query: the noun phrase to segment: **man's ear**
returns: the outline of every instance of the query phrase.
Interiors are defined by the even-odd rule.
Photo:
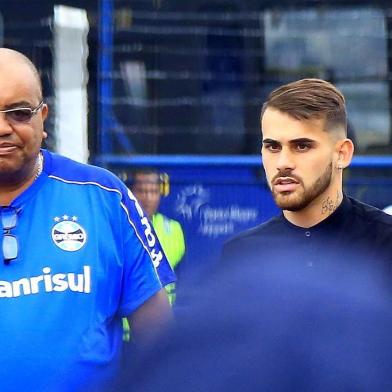
[[[337,169],[343,169],[349,166],[351,162],[353,155],[354,151],[354,147],[353,143],[351,139],[345,138],[346,139],[339,140],[336,144],[336,151],[338,156],[337,159],[336,165]]]
[[[41,109],[42,120],[45,121],[48,115],[49,110],[47,104],[43,104],[42,108]]]

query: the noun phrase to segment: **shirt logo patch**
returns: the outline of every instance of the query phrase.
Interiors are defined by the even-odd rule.
[[[52,229],[52,238],[54,242],[60,249],[71,252],[80,250],[85,244],[87,239],[87,235],[85,229],[77,222],[77,217],[75,216],[70,217],[65,215],[60,218],[56,216],[54,219],[56,223]]]

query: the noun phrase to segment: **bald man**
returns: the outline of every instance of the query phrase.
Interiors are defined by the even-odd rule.
[[[13,50],[0,48],[0,189],[3,259],[0,284],[0,333],[2,337],[0,384],[3,390],[66,391],[100,390],[111,381],[117,367],[122,341],[122,317],[128,317],[136,340],[141,348],[157,344],[161,332],[170,324],[171,312],[167,296],[163,286],[174,281],[174,276],[146,216],[133,195],[117,177],[103,169],[78,163],[40,148],[45,136],[44,122],[48,114],[48,106],[44,101],[38,71],[28,58]]]

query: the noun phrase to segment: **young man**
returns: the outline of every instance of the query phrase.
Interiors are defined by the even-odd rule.
[[[137,378],[136,389],[146,392],[159,390],[226,391],[280,391],[391,390],[389,346],[392,340],[389,331],[392,325],[390,292],[386,288],[384,278],[389,276],[392,254],[392,218],[383,212],[346,196],[342,189],[342,170],[349,165],[353,152],[352,142],[346,137],[346,116],[343,96],[332,84],[321,80],[307,79],[291,83],[272,92],[262,111],[263,159],[267,180],[277,204],[282,210],[282,214],[228,242],[217,272],[204,280],[194,299],[191,312],[183,311],[163,350],[157,350],[139,364],[130,380]],[[151,372],[142,372],[150,366]]]
[[[146,216],[133,195],[114,175],[103,169],[78,163],[40,148],[42,141],[46,136],[43,125],[48,113],[48,107],[43,101],[41,83],[35,66],[21,53],[8,49],[0,48],[0,193],[2,233],[2,257],[0,295],[2,349],[0,383],[4,390],[71,391],[99,390],[112,376],[118,361],[122,339],[122,317],[128,316],[137,342],[144,347],[154,344],[171,320],[171,310],[166,293],[162,286],[173,281],[174,276]]]
[[[161,192],[162,180],[158,171],[152,168],[140,168],[134,170],[132,176],[132,183],[129,184],[133,193],[149,217],[167,258],[173,270],[176,269],[183,258],[185,251],[185,245],[184,234],[180,223],[158,212],[161,198]],[[176,299],[175,282],[165,287],[168,294],[170,303],[173,305]]]
[[[227,243],[224,248],[223,259],[244,263],[248,262],[282,264],[293,272],[336,268],[341,270],[356,263],[380,264],[382,271],[389,270],[392,257],[392,218],[383,212],[346,196],[343,191],[343,170],[350,164],[354,150],[352,141],[347,138],[347,120],[344,97],[336,87],[325,81],[317,79],[303,79],[278,88],[270,94],[262,109],[261,116],[263,164],[267,181],[276,204],[282,209],[282,213],[263,224],[240,235]]]

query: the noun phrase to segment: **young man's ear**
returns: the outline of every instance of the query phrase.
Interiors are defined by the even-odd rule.
[[[337,142],[337,149],[338,157],[336,165],[337,170],[338,169],[343,169],[349,166],[351,162],[353,155],[354,151],[354,147],[353,143],[350,139],[346,138]]]

